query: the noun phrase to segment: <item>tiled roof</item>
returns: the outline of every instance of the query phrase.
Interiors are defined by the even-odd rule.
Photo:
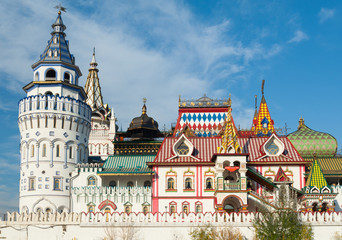
[[[109,173],[124,174],[131,173],[135,174],[148,173],[152,173],[151,169],[148,168],[146,163],[148,162],[152,162],[155,157],[155,155],[111,155],[113,156],[109,156],[103,166],[103,170],[97,174]]]
[[[317,160],[314,160],[312,165],[310,173],[307,180],[306,185],[308,187],[316,187],[319,189],[320,189],[325,186],[328,186],[327,182],[324,176],[319,164]]]
[[[173,146],[178,138],[176,137],[168,137],[170,138],[165,138],[157,155],[153,163],[182,163],[211,162],[211,159],[214,153],[217,153],[217,147],[221,146],[222,140],[220,137],[209,137],[205,138],[199,137],[191,137],[187,139],[194,145],[194,151],[191,157],[188,156],[186,157],[177,156],[173,151]],[[286,137],[279,137],[280,141],[284,142],[285,149],[284,153],[279,156],[272,156],[270,157],[265,154],[262,147],[269,137],[252,137],[248,138],[239,138],[238,140],[239,144],[242,149],[242,153],[249,153],[249,162],[252,163],[284,162],[293,163],[304,163],[304,161]]]
[[[266,101],[264,97],[264,95],[262,95],[262,99],[260,105],[257,117],[253,119],[253,129],[257,135],[269,135],[274,132],[274,123],[270,115]],[[267,125],[267,128],[264,128],[264,123],[268,124]]]
[[[178,120],[174,133],[175,136],[179,136],[186,125],[194,132],[196,136],[203,137],[212,137],[217,136],[220,131],[222,130],[226,116],[226,111],[227,113],[228,108],[219,108],[205,108],[179,109],[179,113]]]
[[[173,150],[173,146],[178,139],[178,137],[169,137],[165,138],[159,151],[154,162],[159,163],[163,162],[176,163],[204,162],[211,162],[211,158],[213,154],[217,152],[217,147],[221,146],[221,141],[222,141],[220,137],[210,137],[206,138],[200,137],[189,137],[188,139],[194,146],[194,151],[192,156],[178,156],[174,154]]]
[[[341,176],[342,174],[342,158],[340,157],[333,157],[329,158],[317,158],[317,160],[321,168],[324,175],[337,175]],[[311,162],[315,159],[311,158],[304,158],[304,160],[308,162]]]
[[[298,130],[288,135],[288,137],[292,143],[296,148],[302,157],[312,157],[315,155],[318,157],[332,157],[336,154],[337,146],[337,142],[335,138],[329,134],[312,130],[304,124],[304,120],[300,118],[300,125]]]

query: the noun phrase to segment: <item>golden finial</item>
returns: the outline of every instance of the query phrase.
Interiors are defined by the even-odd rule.
[[[255,109],[257,109],[257,95],[255,95]]]
[[[181,95],[179,93],[179,104],[181,101]]]
[[[144,106],[143,104],[142,110],[142,114],[146,114],[147,110],[146,104],[145,106],[147,100],[145,96],[143,99]]]
[[[262,80],[262,95],[264,95],[264,88],[265,80]]]
[[[299,124],[298,129],[300,129],[303,125],[304,127],[304,119],[302,116],[299,121]]]
[[[231,94],[229,94],[228,105],[229,106],[231,106]]]
[[[61,11],[66,12],[66,8],[61,5],[61,3],[60,3],[53,8],[55,8],[59,10],[58,13],[60,16],[61,12]]]

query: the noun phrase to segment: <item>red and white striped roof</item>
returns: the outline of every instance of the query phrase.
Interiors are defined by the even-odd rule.
[[[213,154],[217,153],[217,148],[222,144],[222,137],[192,137],[186,138],[194,145],[194,150],[191,156],[177,156],[173,151],[173,146],[180,137],[169,137],[164,139],[162,144],[154,161],[154,163],[210,163]],[[249,155],[248,162],[253,163],[265,163],[270,162],[274,163],[278,162],[285,163],[283,162],[296,163],[303,163],[304,161],[287,137],[283,136],[284,137],[278,137],[280,141],[282,141],[285,147],[284,152],[279,156],[267,156],[263,150],[263,146],[270,137],[251,137],[239,138],[238,141],[242,149],[242,153],[248,153]]]

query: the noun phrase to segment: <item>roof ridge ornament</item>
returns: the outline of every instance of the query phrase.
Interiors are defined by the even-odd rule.
[[[58,13],[60,16],[61,12],[61,11],[66,12],[66,8],[61,5],[61,3],[60,3],[53,8],[55,8],[59,10]]]
[[[222,136],[222,143],[220,147],[218,147],[218,152],[221,153],[241,153],[241,148],[239,145],[237,138],[237,134],[236,129],[233,122],[232,115],[231,110],[232,112],[231,103],[231,98],[229,95],[229,100],[230,104],[228,108],[225,124],[224,134]]]

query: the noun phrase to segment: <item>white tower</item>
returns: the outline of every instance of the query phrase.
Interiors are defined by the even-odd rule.
[[[104,160],[107,159],[108,155],[112,155],[114,147],[113,142],[115,137],[116,131],[116,121],[113,110],[109,108],[107,104],[103,104],[103,100],[98,73],[97,64],[95,56],[95,47],[90,65],[89,73],[87,79],[85,86],[85,91],[87,95],[86,103],[90,106],[92,110],[91,125],[91,130],[90,134],[88,148],[89,146],[89,160],[94,160],[98,157],[100,157]]]
[[[90,129],[91,108],[85,103],[86,95],[82,87],[78,86],[78,79],[81,75],[79,68],[75,64],[75,60],[69,51],[69,45],[64,32],[66,28],[63,23],[60,10],[53,26],[52,36],[38,62],[33,64],[33,81],[24,87],[27,97],[19,100],[19,114],[18,121],[21,137],[20,149],[21,151],[20,196],[19,202],[20,212],[26,211],[31,212],[40,211],[61,212],[70,210],[70,176],[77,163],[87,161],[88,151],[87,147]]]

